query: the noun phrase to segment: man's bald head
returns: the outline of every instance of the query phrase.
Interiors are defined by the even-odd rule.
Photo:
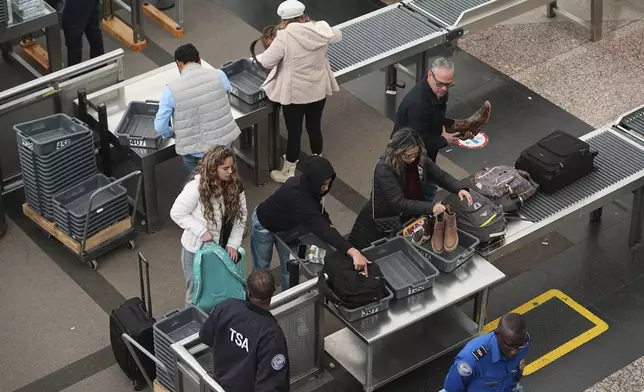
[[[524,335],[527,329],[525,318],[521,315],[517,313],[508,313],[501,317],[499,324],[499,329],[511,334]]]
[[[270,305],[270,301],[275,291],[275,281],[270,272],[263,270],[255,270],[247,277],[247,288],[249,300],[261,306],[266,307]]]
[[[515,313],[508,313],[502,317],[496,330],[497,338],[499,342],[499,347],[501,351],[506,358],[514,358],[527,343],[528,336],[527,333],[527,325],[525,319],[522,315]]]

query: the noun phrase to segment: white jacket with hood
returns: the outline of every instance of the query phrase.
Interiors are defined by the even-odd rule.
[[[330,27],[328,23],[323,21],[318,22],[290,23],[284,30],[279,30],[270,47],[256,58],[263,66],[271,71],[263,86],[269,99],[282,105],[297,104],[305,104],[320,101],[339,89],[329,63],[327,55],[328,45],[341,41],[341,32],[337,29]]]
[[[201,237],[208,231],[211,233],[213,242],[218,244],[222,225],[222,217],[225,213],[223,203],[223,198],[221,197],[212,201],[216,227],[208,223],[205,217],[202,203],[200,202],[198,186],[200,177],[198,174],[194,179],[187,183],[184,188],[175,201],[171,209],[170,214],[173,221],[184,230],[181,240],[182,245],[188,252],[195,253],[201,247],[202,243]],[[226,247],[238,249],[241,245],[247,218],[247,211],[245,194],[243,191],[239,196],[240,207],[239,218],[234,223]]]

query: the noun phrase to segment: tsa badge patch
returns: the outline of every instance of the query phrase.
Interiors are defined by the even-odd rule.
[[[457,364],[457,370],[459,374],[463,377],[469,377],[472,373],[472,369],[470,365],[466,362],[462,361]]]
[[[285,356],[281,354],[277,354],[272,358],[271,363],[272,368],[276,371],[282,370],[286,363],[286,361]]]

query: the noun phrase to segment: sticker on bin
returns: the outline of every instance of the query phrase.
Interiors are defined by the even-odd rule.
[[[71,139],[64,139],[66,140],[58,141],[56,144],[56,150],[59,150],[71,144],[72,143]]]
[[[33,142],[26,138],[22,138],[22,145],[28,149],[32,151],[33,151],[33,146],[34,148]]]
[[[380,310],[380,306],[376,306],[376,307],[369,309],[363,309],[361,312],[361,316],[364,317],[378,313]]]
[[[408,291],[408,295],[411,295],[419,292],[424,290],[425,289],[425,285],[420,285],[416,287],[409,287]]]

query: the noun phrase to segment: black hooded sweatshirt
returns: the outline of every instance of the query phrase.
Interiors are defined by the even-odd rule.
[[[263,202],[257,206],[257,217],[261,225],[270,232],[275,233],[292,230],[298,226],[303,226],[326,243],[345,253],[353,246],[332,227],[330,219],[322,204],[322,199],[327,192],[321,194],[321,187],[326,179],[331,178],[330,189],[336,176],[334,169],[327,159],[317,156],[312,156],[307,160],[303,169],[303,173],[289,179],[276,191]]]

